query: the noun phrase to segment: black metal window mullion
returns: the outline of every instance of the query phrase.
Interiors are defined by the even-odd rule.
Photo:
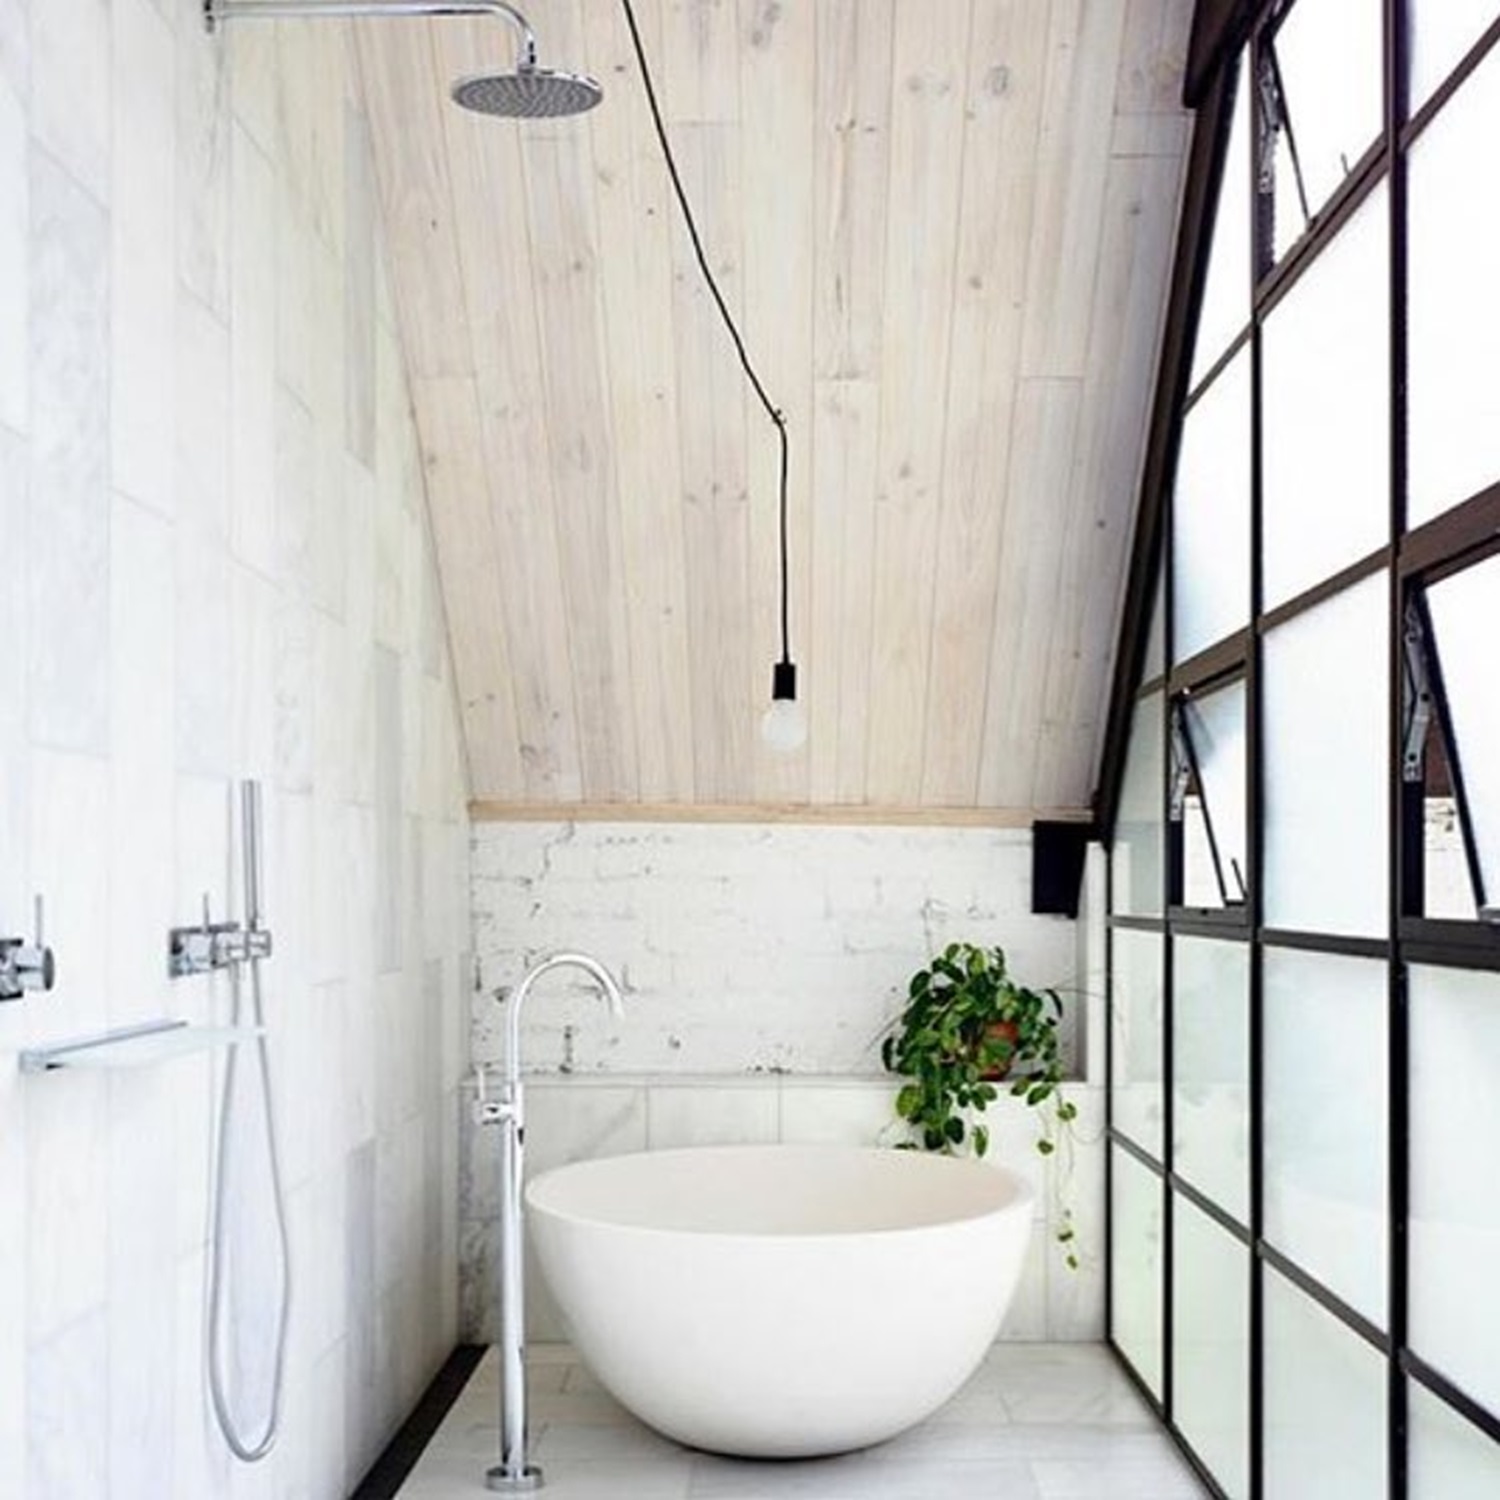
[[[1248,1209],[1251,1252],[1247,1258],[1249,1290],[1247,1445],[1250,1500],[1263,1500],[1265,1489],[1264,1442],[1265,1420],[1264,1379],[1264,1274],[1258,1250],[1264,1233],[1264,1112],[1262,1103],[1264,1070],[1263,944],[1255,939],[1264,921],[1265,843],[1263,821],[1263,677],[1264,633],[1252,628],[1246,658],[1246,854],[1249,876],[1244,915],[1251,934],[1248,971],[1248,1046],[1249,1178]],[[1264,527],[1263,458],[1263,344],[1261,318],[1255,315],[1251,326],[1251,490],[1250,597],[1252,621],[1260,621],[1264,602],[1263,531]],[[1255,255],[1251,253],[1252,279],[1255,273]]]
[[[1404,588],[1395,562],[1405,529],[1407,488],[1406,402],[1407,383],[1406,330],[1406,158],[1399,145],[1399,130],[1407,112],[1411,51],[1406,34],[1409,18],[1406,0],[1384,0],[1385,67],[1385,138],[1389,220],[1388,310],[1390,372],[1388,533],[1393,549],[1388,576],[1389,735],[1387,773],[1388,807],[1388,1011],[1387,1144],[1388,1239],[1387,1246],[1389,1359],[1387,1369],[1387,1469],[1390,1500],[1406,1500],[1408,1488],[1408,1397],[1401,1365],[1407,1342],[1409,1295],[1409,988],[1405,959],[1400,948],[1400,927],[1405,897],[1403,885],[1409,863],[1403,840],[1424,835],[1403,818],[1409,807],[1403,780],[1405,712],[1401,690],[1405,642]]]

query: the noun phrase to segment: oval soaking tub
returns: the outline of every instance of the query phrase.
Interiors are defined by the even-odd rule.
[[[730,1146],[652,1152],[582,1162],[541,1174],[527,1188],[531,1232],[542,1270],[582,1358],[617,1400],[658,1431],[689,1446],[732,1455],[786,1458],[835,1453],[879,1443],[928,1416],[956,1392],[978,1365],[996,1335],[1018,1278],[1033,1216],[1033,1190],[1012,1172],[977,1162],[896,1150],[813,1146]]]

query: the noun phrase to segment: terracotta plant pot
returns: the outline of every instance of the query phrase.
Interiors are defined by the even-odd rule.
[[[987,1042],[1002,1041],[1008,1043],[1013,1055],[1019,1040],[1019,1026],[1013,1021],[997,1021],[985,1026],[985,1038]],[[981,1076],[987,1081],[997,1081],[1005,1078],[1009,1071],[1009,1061],[1001,1065],[983,1072]]]

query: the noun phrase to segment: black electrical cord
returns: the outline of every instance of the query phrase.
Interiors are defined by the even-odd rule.
[[[701,272],[731,338],[741,366],[756,395],[777,431],[780,447],[779,502],[781,664],[790,666],[788,585],[789,565],[788,532],[788,489],[789,449],[785,415],[771,400],[753,366],[742,338],[710,267],[664,126],[642,39],[631,0],[621,0],[655,129],[665,158],[667,169]]]

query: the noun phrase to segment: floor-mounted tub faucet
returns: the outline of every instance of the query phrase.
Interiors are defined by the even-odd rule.
[[[559,952],[533,965],[507,1000],[505,1078],[500,1099],[491,1101],[484,1096],[482,1068],[478,1073],[479,1096],[475,1114],[479,1124],[501,1126],[499,1286],[500,1300],[500,1464],[487,1471],[486,1484],[492,1490],[516,1493],[538,1490],[544,1481],[540,1468],[527,1463],[526,1380],[524,1358],[524,1249],[521,1193],[524,1143],[524,1105],[520,1059],[520,1021],[524,1003],[537,978],[559,967],[581,968],[595,980],[617,1020],[623,1018],[624,1008],[620,985],[603,965],[586,955]]]

